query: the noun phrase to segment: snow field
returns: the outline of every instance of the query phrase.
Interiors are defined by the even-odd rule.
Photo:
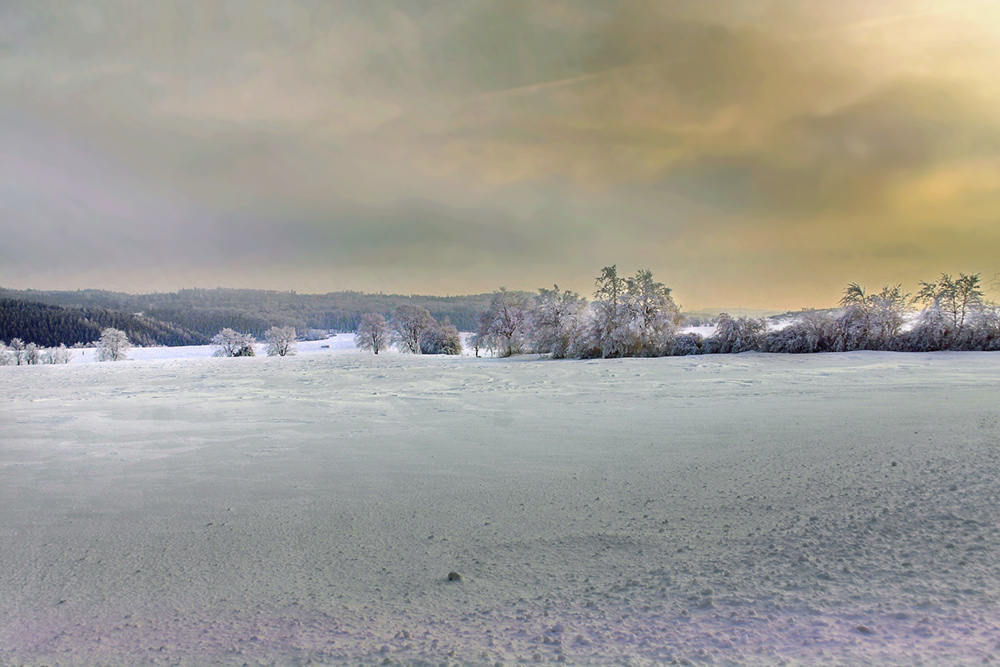
[[[995,521],[1000,500],[1000,356],[988,353],[771,355],[754,354],[590,361],[509,360],[318,353],[286,358],[180,358],[97,364],[0,368],[5,397],[0,410],[0,664],[94,665],[589,664],[840,665],[972,665],[1000,657],[1000,532]]]

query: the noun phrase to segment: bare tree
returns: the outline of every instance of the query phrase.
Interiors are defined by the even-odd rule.
[[[425,308],[409,305],[397,307],[393,312],[391,325],[392,339],[401,352],[417,354],[421,353],[420,346],[421,336],[425,330],[436,324],[435,320]]]
[[[212,338],[212,342],[217,346],[214,356],[225,357],[250,357],[255,356],[255,345],[256,341],[252,335],[237,332],[230,328],[224,328]]]
[[[295,355],[296,351],[295,347],[296,335],[296,330],[292,327],[287,326],[283,327],[270,327],[265,333],[265,341],[267,344],[267,352],[268,356],[290,356]]]
[[[125,332],[109,327],[102,330],[100,339],[98,345],[97,355],[98,361],[118,361],[126,359],[128,351],[131,347],[130,343]]]
[[[355,346],[360,349],[372,351],[376,355],[390,343],[390,332],[388,324],[384,316],[377,313],[369,313],[362,316],[362,317],[355,335]]]

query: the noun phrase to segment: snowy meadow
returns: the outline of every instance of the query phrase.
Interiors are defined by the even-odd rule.
[[[530,356],[507,359],[356,353],[347,337],[301,344],[297,357],[211,358],[212,347],[133,349],[127,363],[88,363],[79,350],[69,365],[0,367],[0,536],[0,665],[172,665],[511,664],[922,665],[982,664],[1000,658],[1000,404],[1000,355],[982,352],[703,355],[686,357],[557,361]]]

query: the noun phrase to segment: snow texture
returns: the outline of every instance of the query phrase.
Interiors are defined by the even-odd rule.
[[[354,341],[346,335],[343,349],[301,342],[299,357],[211,358],[212,347],[170,351],[190,358],[161,358],[137,348],[126,363],[0,367],[0,665],[482,665],[560,662],[583,665],[966,665],[990,663],[1000,656],[1000,537],[996,514],[1000,496],[1000,355],[988,353],[739,355],[581,361],[513,360],[351,353]]]

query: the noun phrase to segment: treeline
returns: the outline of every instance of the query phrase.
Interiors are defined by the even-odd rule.
[[[482,349],[504,357],[528,351],[558,358],[594,358],[732,353],[751,351],[783,353],[838,352],[860,350],[913,351],[958,350],[1000,350],[1000,306],[985,299],[978,274],[942,275],[938,281],[921,283],[917,294],[907,294],[900,285],[883,287],[880,292],[870,293],[855,283],[846,288],[838,309],[804,311],[790,321],[772,325],[760,318],[734,318],[724,312],[716,320],[715,333],[708,337],[681,330],[683,319],[669,288],[654,280],[650,271],[640,271],[633,277],[621,277],[614,266],[606,267],[597,279],[593,302],[560,288],[542,289],[531,297],[501,289],[494,293],[487,309],[480,314],[471,342],[477,357]]]
[[[145,346],[162,345],[174,346],[204,344],[209,342],[210,338],[172,323],[98,307],[70,308],[14,299],[0,298],[0,341],[10,341],[17,339],[43,347],[80,344],[85,345],[96,342],[105,328],[113,328],[123,331],[133,343]]]
[[[431,296],[371,294],[349,291],[315,295],[263,290],[221,289],[187,289],[176,292],[133,295],[99,290],[59,291],[19,291],[0,289],[0,298],[9,298],[71,308],[101,308],[130,313],[141,313],[149,318],[170,323],[209,338],[225,327],[244,332],[260,338],[272,327],[291,326],[308,338],[310,331],[355,331],[366,313],[379,313],[387,317],[401,306],[412,306],[426,309],[438,321],[449,321],[462,330],[473,330],[477,316],[489,302],[490,294],[439,297]]]

